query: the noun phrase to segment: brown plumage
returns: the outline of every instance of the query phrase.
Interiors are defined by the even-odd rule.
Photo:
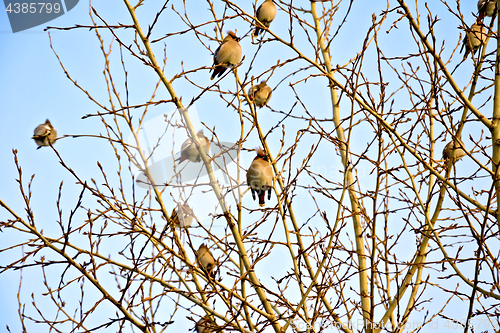
[[[207,315],[206,315],[203,317],[196,323],[195,328],[197,332],[198,333],[210,333],[215,332],[214,329],[212,329],[214,326],[211,321],[210,317]]]
[[[46,122],[37,126],[34,131],[34,134],[32,138],[36,143],[38,146],[37,150],[38,149],[39,149],[43,146],[49,146],[49,142],[53,145],[57,138],[57,133],[56,129],[52,126],[49,120],[50,119],[46,119]]]
[[[466,35],[463,41],[463,44],[460,53],[465,47],[464,61],[470,52],[475,53],[479,48],[485,41],[487,37],[487,32],[482,23],[480,22],[476,22],[466,31]]]
[[[247,181],[247,185],[250,186],[252,197],[255,201],[255,193],[257,193],[259,200],[259,206],[263,207],[265,204],[265,192],[268,191],[268,201],[271,196],[271,190],[273,187],[273,170],[268,157],[261,148],[257,148],[256,151],[257,155],[252,162],[248,170],[246,175]]]
[[[479,0],[477,4],[478,12],[478,21],[481,21],[486,16],[492,17],[497,10],[497,4],[496,0]]]
[[[194,217],[194,213],[187,203],[183,205],[178,204],[176,208],[173,209],[171,216],[172,226],[174,226],[178,228],[186,228],[190,227],[193,221]]]
[[[272,0],[266,0],[258,7],[256,14],[256,18],[268,29],[270,25],[276,16],[277,12],[276,7]],[[257,20],[255,23],[256,27],[253,36],[256,37],[265,29],[260,28]]]
[[[208,276],[212,276],[212,271],[215,265],[215,260],[212,254],[206,245],[202,243],[197,251],[197,258],[203,269],[207,274]]]
[[[453,163],[454,163],[462,158],[467,155],[464,149],[462,149],[459,143],[454,141],[449,141],[446,145],[443,150],[443,159],[447,160],[452,157],[452,153],[454,156]]]
[[[217,49],[214,54],[213,72],[211,76],[212,81],[215,77],[219,77],[223,75],[227,68],[236,66],[241,60],[242,54],[242,50],[240,44],[238,43],[239,39],[233,31],[228,31],[226,36],[220,45]]]
[[[272,95],[272,89],[268,86],[267,85],[265,81],[263,81],[259,84],[251,87],[248,92],[249,99],[255,103],[255,105],[261,108],[268,103]]]
[[[190,137],[184,141],[181,147],[181,156],[175,161],[181,163],[187,159],[192,162],[201,162],[201,157],[194,141]],[[206,154],[208,154],[210,145],[208,140],[201,129],[197,134],[198,139],[202,147]]]

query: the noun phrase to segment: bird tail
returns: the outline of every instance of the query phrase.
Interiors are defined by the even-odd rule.
[[[225,67],[218,65],[213,69],[213,71],[212,75],[210,79],[213,80],[216,76],[221,77],[225,70]]]

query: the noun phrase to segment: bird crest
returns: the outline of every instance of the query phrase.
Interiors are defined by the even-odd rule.
[[[234,40],[238,41],[240,39],[236,36],[235,32],[231,31],[228,31],[226,32],[228,36],[231,36]]]
[[[263,158],[267,156],[261,147],[257,147],[255,150],[258,157]]]

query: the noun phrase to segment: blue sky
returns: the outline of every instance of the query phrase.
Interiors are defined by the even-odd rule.
[[[58,131],[58,135],[104,133],[104,127],[97,117],[82,119],[84,115],[95,112],[100,109],[67,79],[50,47],[48,33],[43,31],[45,25],[14,34],[10,30],[6,13],[0,10],[0,110],[2,117],[0,124],[0,171],[2,182],[0,197],[17,212],[23,213],[23,203],[16,184],[17,173],[13,160],[12,149],[17,149],[25,186],[34,173],[32,207],[36,214],[36,219],[47,233],[57,232],[57,226],[50,222],[57,218],[56,201],[60,182],[63,181],[63,206],[66,214],[74,207],[81,189],[70,174],[62,168],[53,152],[47,148],[36,150],[36,144],[30,139],[36,126],[49,118]],[[51,30],[50,35],[55,49],[71,76],[102,103],[109,106],[105,82],[102,75],[104,61],[95,34],[87,29],[78,29],[67,32]],[[98,177],[97,160],[110,172],[116,169],[116,160],[109,145],[93,138],[65,138],[57,141],[57,148],[68,164],[85,180]],[[333,49],[333,64],[344,64],[360,48],[371,20],[371,13],[381,11],[373,1],[360,5],[354,2],[353,13],[348,19],[349,28],[341,31]],[[212,65],[212,54],[198,43],[188,43],[195,36],[188,34],[170,38],[166,48],[167,56],[166,76],[170,79],[183,67],[187,69]],[[214,128],[222,141],[233,141],[239,136],[238,116],[215,94],[205,96],[195,103],[199,120],[210,128]],[[129,56],[125,56],[129,80],[130,104],[142,103],[150,97],[158,78],[153,71]],[[18,331],[16,296],[19,276],[16,272],[0,275],[0,327],[10,326],[12,331]],[[330,97],[324,79],[318,78],[296,87],[300,96],[318,118],[330,118]],[[386,56],[417,51],[412,40],[408,40],[406,20],[388,35],[380,30],[380,46],[388,51]],[[281,59],[294,56],[290,50],[268,43],[257,57],[251,75],[258,75]],[[130,24],[130,16],[121,2],[94,1],[93,5],[108,22]],[[52,26],[68,27],[78,24],[90,24],[88,3],[81,1],[74,9],[48,24]],[[269,104],[274,110],[289,111],[295,101],[286,83],[282,83],[274,92]],[[449,19],[436,27],[437,35],[453,46],[459,39],[458,20]],[[181,20],[171,11],[167,11],[158,24],[152,38],[158,38],[177,29]],[[322,146],[322,153],[315,162],[318,170],[328,170],[333,178],[341,166],[328,159],[328,154],[334,154],[334,148]],[[119,48],[115,40],[110,60],[118,87],[123,97],[123,73],[119,59]],[[201,92],[184,80],[176,80],[173,85],[185,104]],[[41,288],[40,275],[30,275],[25,271],[24,302],[29,303],[30,289]],[[246,58],[239,72],[242,80],[256,49],[247,38],[241,42]],[[258,112],[265,130],[271,129],[283,116],[263,109]],[[158,9],[155,5],[137,11],[144,30]],[[293,140],[297,130],[304,127],[304,121],[290,120],[286,125],[286,140]],[[237,29],[239,36],[249,30],[249,24],[235,19],[227,22],[224,30]],[[271,28],[281,36],[287,36],[286,17],[280,13]],[[208,14],[207,8],[195,9],[193,4],[187,4],[193,21],[202,22]],[[465,62],[455,76],[465,85],[470,76],[471,62]],[[277,153],[280,148],[280,133],[276,130],[270,137],[271,150]],[[270,85],[276,86],[287,73],[288,69],[278,70],[269,80]],[[163,105],[152,109],[151,118],[173,111],[172,107]],[[475,11],[475,1],[461,4],[464,15],[472,19],[471,11]],[[272,260],[279,260],[281,250],[277,250],[263,267],[263,271],[273,269]],[[300,144],[300,153],[306,155],[314,139],[304,139]],[[198,81],[205,77],[205,84],[210,84],[208,70],[203,70],[191,76]],[[252,149],[260,144],[254,132],[245,144],[245,148]],[[5,231],[0,237],[2,245],[19,240]],[[167,92],[161,85],[154,99],[170,99]],[[160,42],[153,45],[158,58],[162,58],[164,44]],[[221,84],[226,87],[234,87],[234,80],[229,74]],[[309,212],[298,208],[297,216],[304,220],[310,217]],[[130,40],[131,29],[119,32],[120,38]],[[368,65],[365,70],[366,74],[373,77],[377,67]],[[245,152],[242,157],[247,165],[253,157],[253,153]],[[297,44],[306,47],[308,41],[302,36],[297,36]],[[353,138],[353,145],[364,145],[363,136]],[[240,6],[251,12],[251,3],[240,1]],[[446,9],[437,6],[434,14],[446,15]],[[219,44],[205,40],[213,52]],[[409,105],[405,100],[397,100],[402,110]],[[106,46],[111,44],[110,35],[104,32]],[[10,218],[4,210],[0,210],[0,219]],[[247,193],[243,203],[251,205],[251,199]],[[213,36],[213,26],[207,26],[206,31]],[[298,106],[293,115],[305,113]],[[182,10],[182,2],[176,2],[175,7]],[[8,260],[5,254],[0,254],[0,261]],[[222,8],[217,6],[218,14],[222,15]],[[376,62],[368,56],[365,62]],[[310,198],[304,205],[314,204]],[[367,170],[366,181],[368,186],[370,182]]]

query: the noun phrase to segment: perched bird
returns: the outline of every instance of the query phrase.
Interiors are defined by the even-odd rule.
[[[195,143],[191,138],[187,138],[183,143],[181,147],[181,156],[175,160],[181,163],[187,159],[192,162],[201,162],[201,157]],[[208,140],[201,129],[197,134],[198,139],[202,147],[206,154],[208,154],[210,145]]]
[[[241,60],[242,54],[242,50],[240,44],[237,42],[241,39],[236,36],[234,32],[228,31],[226,36],[220,45],[215,52],[214,55],[213,74],[212,72],[211,80],[213,80],[216,76],[219,77],[223,75],[227,68],[236,66]]]
[[[189,228],[193,222],[194,214],[193,210],[189,206],[186,202],[183,206],[179,203],[176,208],[173,209],[171,216],[172,226],[174,226],[180,228]]]
[[[206,315],[203,317],[196,323],[195,328],[197,332],[198,333],[211,333],[215,331],[212,329],[213,325],[212,324],[209,316],[207,315]]]
[[[465,151],[461,147],[459,143],[453,140],[449,142],[448,142],[444,148],[443,151],[443,157],[446,161],[454,155],[453,163],[454,163],[462,158],[466,155],[467,155]]]
[[[173,209],[170,219],[171,223],[167,223],[160,234],[159,239],[163,239],[163,236],[167,233],[169,226],[173,229],[174,227],[181,228],[185,228],[183,229],[189,228],[192,224],[194,217],[194,213],[190,206],[186,203],[182,205],[178,203],[177,207]]]
[[[268,102],[271,97],[272,93],[272,89],[268,86],[267,85],[265,81],[262,81],[261,83],[255,86],[252,86],[248,91],[248,95],[250,100],[254,102],[257,106],[261,108],[268,103]]]
[[[268,29],[270,25],[276,16],[277,12],[276,7],[272,0],[266,0],[258,7],[256,14],[256,18]],[[265,29],[260,28],[257,22],[253,23],[257,26],[255,29],[253,36],[256,37]]]
[[[466,31],[466,35],[463,41],[463,45],[460,51],[461,53],[465,46],[464,61],[472,50],[474,54],[485,41],[487,36],[487,32],[482,23],[480,22],[476,22]]]
[[[478,12],[478,21],[481,21],[486,16],[492,17],[497,10],[497,4],[496,0],[479,0],[477,4]]]
[[[206,245],[202,243],[197,251],[197,258],[203,269],[209,276],[212,276],[212,271],[214,267],[215,263],[215,260],[212,254]]]
[[[268,192],[268,201],[271,196],[271,188],[273,188],[273,172],[268,157],[261,148],[257,148],[256,151],[257,155],[252,162],[248,170],[246,175],[247,183],[250,187],[252,195],[253,200],[255,200],[255,192],[257,192],[259,200],[259,206],[263,207],[265,204],[265,195],[266,189]]]
[[[57,137],[57,132],[55,128],[53,127],[48,119],[46,119],[46,122],[37,126],[34,131],[34,136],[33,134],[32,140],[33,138],[38,146],[37,150],[38,149],[39,149],[43,146],[49,146],[49,142],[52,144],[56,141]]]

